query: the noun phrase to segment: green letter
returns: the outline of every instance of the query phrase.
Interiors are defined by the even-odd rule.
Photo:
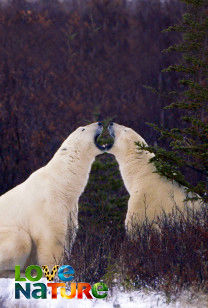
[[[32,293],[32,297],[36,299],[42,298],[40,299],[46,299],[47,297],[47,289],[45,284],[43,283],[37,283],[32,285],[34,285],[35,286],[33,287],[40,286],[40,289],[33,290]],[[41,292],[39,296],[38,293],[40,292]]]
[[[21,273],[20,272],[20,265],[15,265],[15,281],[26,281],[26,278],[22,277],[20,277]]]
[[[15,283],[15,299],[20,299],[20,292],[22,292],[24,296],[28,299],[30,299],[30,283],[26,283],[26,290],[24,290],[22,286],[18,283]]]
[[[37,281],[41,279],[42,277],[42,270],[39,266],[35,265],[32,265],[28,266],[25,272],[25,275],[28,280],[33,281]],[[32,277],[31,275],[31,271],[34,270],[37,272],[37,276],[36,277]]]
[[[106,293],[102,294],[98,294],[98,292],[103,291],[107,292],[108,290],[108,288],[106,284],[101,282],[99,283],[94,284],[92,288],[92,292],[93,296],[97,298],[102,299],[107,297],[107,294]]]

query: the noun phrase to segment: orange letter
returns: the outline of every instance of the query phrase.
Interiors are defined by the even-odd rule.
[[[78,293],[77,297],[78,299],[82,299],[83,297],[83,293],[85,293],[85,294],[88,299],[92,299],[92,297],[90,293],[89,292],[91,289],[91,287],[89,283],[78,283]],[[83,287],[87,288],[83,290]]]
[[[63,287],[64,286],[65,288],[65,283],[47,283],[47,286],[52,288],[52,299],[57,299],[57,288],[62,286]]]
[[[61,295],[63,298],[70,299],[74,298],[76,295],[76,283],[71,283],[71,294],[69,295],[66,294],[66,288],[61,288]]]

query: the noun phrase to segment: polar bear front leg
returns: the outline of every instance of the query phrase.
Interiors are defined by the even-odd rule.
[[[132,237],[134,233],[135,234],[138,229],[141,224],[142,226],[142,220],[140,216],[136,212],[129,210],[128,209],[125,221],[125,226],[126,232],[129,237]]]
[[[71,250],[75,241],[78,229],[78,204],[77,202],[74,208],[76,209],[70,213],[68,219],[67,230],[65,238],[65,245],[64,243],[65,252],[67,255],[69,257],[71,253]]]
[[[147,199],[145,195],[140,195],[135,194],[131,195],[129,200],[128,203],[128,208],[126,217],[125,222],[125,226],[127,234],[131,237],[131,236],[137,232],[138,228],[142,226],[145,222],[149,222],[151,223],[154,219],[154,214],[151,210],[150,204],[147,203]]]
[[[16,227],[11,230],[7,228],[0,228],[0,272],[7,271],[14,271],[15,265],[20,265],[22,269],[24,267],[29,256],[31,252],[32,242],[31,244],[31,239],[28,233],[24,230],[20,228]]]
[[[61,264],[63,258],[64,250],[64,245],[60,242],[54,240],[53,242],[48,243],[48,241],[40,240],[39,244],[37,248],[37,261],[39,265],[46,265],[50,268],[48,269],[52,269],[54,265],[58,265]]]

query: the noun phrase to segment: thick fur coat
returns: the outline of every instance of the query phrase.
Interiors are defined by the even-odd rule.
[[[136,142],[142,143],[147,145],[144,139],[132,129],[112,122],[110,129],[111,134],[115,136],[114,144],[108,152],[114,154],[119,164],[120,171],[126,188],[130,195],[125,223],[127,231],[131,233],[135,225],[141,225],[147,218],[149,222],[154,222],[159,215],[164,212],[170,214],[176,205],[182,212],[185,208],[184,203],[186,196],[186,191],[184,187],[156,173],[154,164],[149,162],[149,161],[153,154],[146,151],[139,150]],[[200,205],[199,201],[195,202],[188,202],[188,206],[193,206],[198,209]]]
[[[52,266],[59,263],[63,255],[64,247],[69,251],[75,237],[78,224],[78,200],[84,189],[87,183],[91,165],[96,155],[102,152],[94,145],[94,138],[96,131],[100,132],[100,128],[96,122],[85,127],[81,127],[74,131],[64,142],[47,165],[33,173],[25,182],[17,186],[0,197],[0,272],[14,270],[14,265],[19,265],[23,268],[30,264],[36,264]]]

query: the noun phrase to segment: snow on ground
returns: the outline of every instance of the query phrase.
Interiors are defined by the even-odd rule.
[[[14,294],[15,287],[15,283],[14,279],[6,279],[2,278],[0,281],[0,308],[39,308],[106,308],[152,308],[156,307],[163,308],[176,308],[205,307],[202,302],[196,304],[187,303],[187,301],[178,301],[174,303],[168,305],[165,300],[161,295],[149,292],[147,294],[145,291],[141,292],[132,291],[134,292],[123,293],[120,291],[113,290],[112,294],[107,297],[107,299],[92,299],[92,300],[84,298],[82,299],[63,299],[59,293],[57,299],[51,299],[51,294],[48,290],[47,299],[27,299],[23,296],[19,299],[15,299]],[[47,279],[43,279],[39,282],[47,283]]]

